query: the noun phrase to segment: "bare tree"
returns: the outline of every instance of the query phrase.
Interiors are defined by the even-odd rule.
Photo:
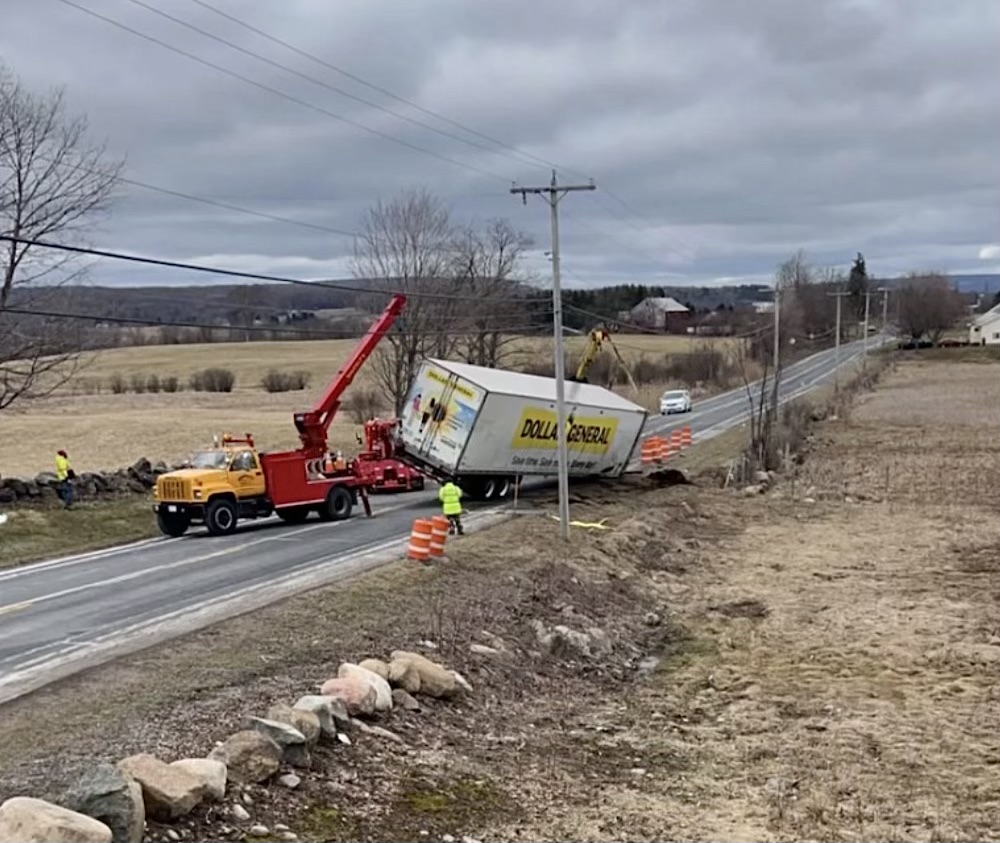
[[[366,212],[354,247],[353,274],[371,288],[410,294],[406,308],[373,357],[375,377],[387,400],[399,412],[421,360],[428,356],[447,357],[452,353],[459,339],[456,324],[467,302],[447,297],[460,291],[453,274],[455,233],[446,210],[437,198],[422,190],[406,192],[388,203],[379,202]],[[365,304],[377,313],[386,304],[386,295],[372,295]]]
[[[65,320],[36,318],[5,312],[14,306],[41,309],[59,295],[60,288],[81,278],[85,270],[73,255],[37,248],[24,240],[51,240],[63,243],[79,243],[83,235],[108,208],[123,164],[109,157],[103,145],[94,145],[89,139],[86,119],[67,115],[60,90],[41,97],[30,93],[11,72],[0,64],[0,233],[15,240],[0,240],[0,411],[18,400],[48,394],[71,378],[79,363],[84,331],[67,327]]]
[[[962,300],[952,287],[947,277],[939,273],[911,273],[897,293],[898,320],[901,330],[916,340],[926,335],[935,343],[945,331],[955,326],[963,312]]]
[[[492,367],[499,366],[510,353],[515,331],[524,329],[532,317],[533,309],[528,290],[517,274],[518,264],[523,254],[533,244],[530,236],[516,230],[505,220],[493,219],[481,233],[470,227],[461,232],[456,241],[455,275],[464,290],[476,299],[464,308],[467,321],[466,331],[458,343],[457,352],[470,364]]]

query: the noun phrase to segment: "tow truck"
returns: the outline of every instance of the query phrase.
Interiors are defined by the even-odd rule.
[[[233,533],[240,520],[263,518],[275,513],[287,523],[300,523],[314,513],[326,521],[347,520],[360,499],[368,516],[372,514],[367,492],[377,485],[377,460],[358,457],[339,465],[329,458],[327,434],[343,395],[381,339],[387,334],[406,304],[406,297],[397,293],[364,336],[311,410],[292,416],[301,444],[296,450],[260,453],[251,434],[237,437],[227,433],[213,447],[194,455],[187,467],[161,475],[157,480],[154,509],[160,531],[175,538],[184,534],[192,524],[203,524],[213,536]]]

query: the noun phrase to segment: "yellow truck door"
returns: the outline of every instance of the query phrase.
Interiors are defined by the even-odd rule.
[[[249,450],[238,452],[231,461],[229,471],[231,485],[240,499],[245,498],[263,496],[266,490],[265,479],[256,454]]]

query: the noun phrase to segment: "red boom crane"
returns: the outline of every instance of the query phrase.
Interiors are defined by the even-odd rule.
[[[395,294],[384,311],[360,341],[348,359],[338,371],[325,392],[309,412],[294,414],[294,423],[302,443],[302,450],[309,456],[324,456],[327,446],[327,432],[340,405],[340,398],[353,381],[358,371],[390,329],[407,302],[405,295]]]

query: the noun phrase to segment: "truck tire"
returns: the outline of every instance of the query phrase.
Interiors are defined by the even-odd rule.
[[[238,513],[236,504],[232,500],[225,498],[217,498],[209,502],[205,511],[205,524],[209,533],[216,536],[230,534],[235,531],[238,520]]]
[[[276,510],[277,515],[286,523],[291,524],[301,524],[307,519],[310,512],[310,508],[305,506],[294,506],[292,507],[287,507]]]
[[[333,486],[329,492],[326,500],[319,508],[320,516],[323,521],[337,521],[344,520],[350,517],[353,505],[353,499],[349,490],[342,486]]]
[[[180,537],[186,532],[190,524],[190,517],[185,513],[173,513],[158,511],[156,514],[158,526],[161,532],[170,537]]]

